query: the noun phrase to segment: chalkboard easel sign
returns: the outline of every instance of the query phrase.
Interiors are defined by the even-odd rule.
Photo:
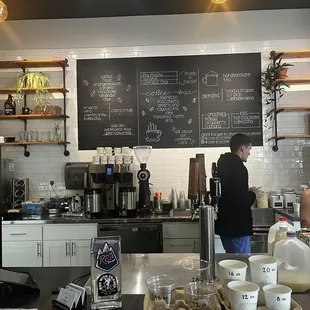
[[[262,98],[260,85],[261,59],[260,53],[241,54],[184,56],[133,58],[111,59],[89,59],[77,61],[78,128],[79,150],[90,150],[100,146],[110,146],[115,147],[141,145],[150,145],[154,148],[216,147],[227,146],[232,135],[239,132],[245,133],[251,137],[254,145],[263,145],[262,132]]]

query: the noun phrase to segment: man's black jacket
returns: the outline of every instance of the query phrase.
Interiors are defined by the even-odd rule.
[[[253,224],[251,206],[254,202],[256,198],[255,192],[249,191],[248,182],[248,172],[239,156],[232,153],[226,153],[221,155],[218,161],[218,173],[221,180],[222,190],[222,197],[220,198],[218,212],[218,218],[215,222],[215,233],[224,237],[236,237],[249,236],[253,234]]]

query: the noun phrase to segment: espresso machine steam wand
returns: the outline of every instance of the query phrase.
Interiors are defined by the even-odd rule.
[[[210,282],[217,282],[218,280],[215,274],[215,258],[214,231],[214,227],[215,221],[217,217],[218,207],[218,203],[221,196],[221,184],[220,179],[218,175],[217,167],[216,163],[212,163],[212,178],[210,178],[210,197],[211,199],[210,204],[206,205],[205,202],[205,198],[203,194],[201,196],[199,193],[197,198],[194,202],[191,211],[192,212],[192,221],[199,210],[200,238],[200,259],[208,261],[211,265],[210,270]],[[201,203],[198,206],[198,201]]]

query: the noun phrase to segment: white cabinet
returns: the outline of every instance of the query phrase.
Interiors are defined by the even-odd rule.
[[[199,224],[191,222],[187,223],[177,223],[163,223],[163,253],[199,253],[200,251]],[[224,249],[219,236],[215,235],[215,253],[225,253]]]
[[[70,242],[68,241],[44,241],[44,253],[43,264],[45,267],[52,266],[70,266],[71,262],[69,247],[70,249]]]
[[[64,224],[60,225],[52,224],[46,224],[43,228],[44,250],[43,266],[47,267],[62,266],[90,266],[90,249],[91,239],[97,236],[97,224]]]
[[[163,252],[166,253],[197,253],[198,251],[197,244],[198,240],[196,239],[164,239],[163,248]]]
[[[16,225],[18,224],[8,225],[4,224],[2,227],[2,255],[3,267],[42,267],[43,260],[42,225]]]
[[[2,251],[3,253],[2,258],[4,267],[42,267],[42,241],[25,241],[21,242],[15,241],[17,242],[11,241],[13,242],[2,242]]]

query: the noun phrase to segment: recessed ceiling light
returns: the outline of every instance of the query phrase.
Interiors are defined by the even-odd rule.
[[[226,0],[211,0],[212,3],[217,4],[222,4],[228,1]]]

